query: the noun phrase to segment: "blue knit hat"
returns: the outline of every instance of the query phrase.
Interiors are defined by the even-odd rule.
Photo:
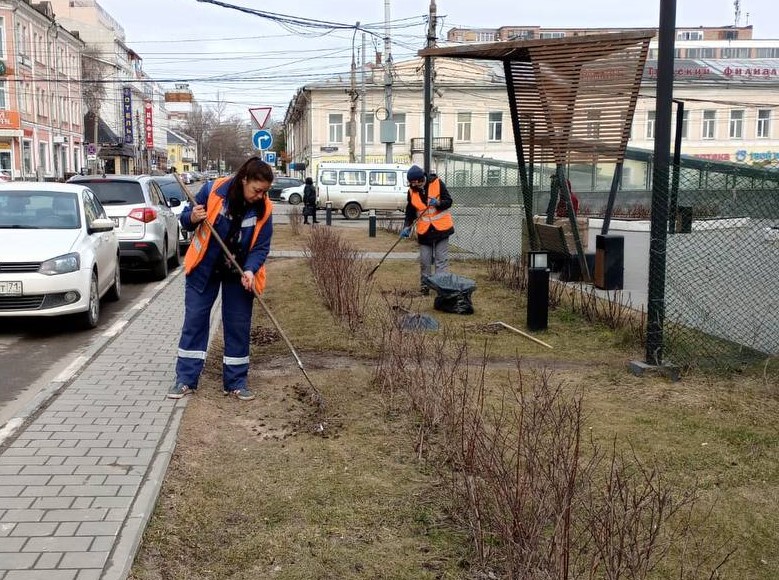
[[[417,165],[413,165],[407,172],[407,179],[409,182],[414,181],[421,180],[425,178],[425,174],[422,168]]]

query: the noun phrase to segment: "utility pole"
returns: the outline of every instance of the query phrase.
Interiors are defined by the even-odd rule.
[[[360,22],[358,21],[355,28],[355,35],[353,35],[352,50],[351,73],[350,78],[351,82],[349,94],[350,98],[350,110],[349,133],[349,162],[353,164],[356,160],[355,152],[356,142],[356,114],[358,94],[356,87],[356,65],[354,41],[357,29],[359,28]]]
[[[385,108],[387,112],[387,121],[394,126],[394,121],[392,107],[392,73],[391,68],[392,62],[391,51],[390,28],[390,0],[385,0],[385,36],[384,40],[385,52],[385,61],[384,65],[385,71]],[[386,144],[385,163],[393,163],[393,148],[394,138]]]
[[[424,83],[424,172],[429,175],[432,167],[433,116],[433,58],[429,56],[425,56]],[[436,16],[437,10],[435,0],[431,0],[429,11],[429,22],[427,38],[427,49],[435,47],[436,35]]]
[[[366,42],[366,35],[364,31],[362,34],[361,59],[361,102],[360,143],[360,162],[365,164],[366,152],[366,132],[365,128],[366,114],[366,77],[365,72],[366,64],[365,60]]]

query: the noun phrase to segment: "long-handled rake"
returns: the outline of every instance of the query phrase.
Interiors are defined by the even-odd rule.
[[[395,248],[404,238],[399,237],[369,273],[366,278],[366,281],[369,281],[373,275],[389,255]],[[417,217],[411,224],[408,228],[412,231],[419,217]]]
[[[255,287],[253,285],[252,289],[254,296],[261,306],[265,313],[271,321],[293,356],[299,368],[311,389],[311,397],[312,401],[317,407],[319,411],[323,411],[325,404],[325,400],[321,393],[314,384],[304,367],[302,362],[294,347],[288,338],[277,320]],[[208,228],[212,236],[218,243],[227,257],[232,267],[238,274],[243,275],[243,270],[224,242],[208,219],[204,219],[202,223]],[[190,202],[195,206],[197,202],[188,189],[184,184],[178,174],[175,174],[176,178],[184,190]]]

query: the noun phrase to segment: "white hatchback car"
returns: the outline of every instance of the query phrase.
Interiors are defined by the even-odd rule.
[[[297,185],[299,186],[290,187],[283,189],[280,194],[280,201],[289,203],[293,205],[299,205],[303,200],[304,191],[305,185]]]
[[[121,293],[118,237],[113,223],[92,191],[83,185],[30,182],[0,183],[0,317],[77,315],[82,326],[93,329],[98,323],[100,312],[100,298],[105,296],[110,300],[119,300]]]

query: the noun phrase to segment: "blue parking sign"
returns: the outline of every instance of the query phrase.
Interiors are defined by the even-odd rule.
[[[276,152],[272,151],[266,151],[264,154],[265,158],[265,162],[269,164],[270,165],[275,165],[276,163],[277,156]]]

